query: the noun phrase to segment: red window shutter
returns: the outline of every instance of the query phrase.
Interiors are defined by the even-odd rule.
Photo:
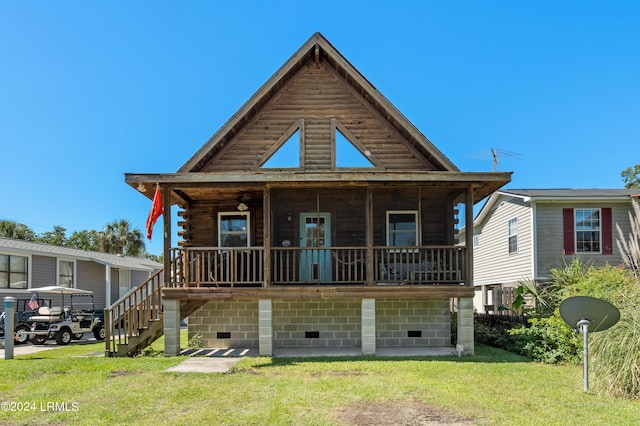
[[[608,254],[612,254],[613,250],[613,239],[612,216],[612,208],[602,208],[601,211],[602,245],[602,254],[606,255]]]
[[[563,255],[573,255],[575,250],[574,231],[574,210],[571,208],[563,208],[563,230],[564,246]]]

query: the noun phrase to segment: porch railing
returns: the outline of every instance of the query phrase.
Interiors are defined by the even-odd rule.
[[[202,287],[213,286],[260,286],[264,281],[264,249],[260,247],[234,248],[194,248],[172,249],[171,253],[172,259],[171,286],[175,287],[188,286]]]
[[[368,283],[368,272],[374,284],[461,284],[467,281],[466,248],[457,246],[390,247],[379,246],[370,249],[363,247],[322,247],[318,248],[296,247],[274,247],[270,249],[270,272],[269,281],[271,285],[364,285]],[[228,287],[258,287],[266,285],[264,247],[232,248],[219,248],[209,247],[172,249],[172,268],[170,281],[172,287],[209,287],[213,286]]]
[[[141,285],[131,290],[104,311],[106,351],[107,355],[117,354],[119,345],[128,345],[131,339],[139,336],[142,330],[147,329],[151,323],[162,319],[163,309],[161,291],[164,280],[164,273],[161,269]]]

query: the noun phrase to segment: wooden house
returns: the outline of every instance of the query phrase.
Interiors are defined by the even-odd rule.
[[[123,336],[113,327],[107,354],[128,354],[164,332],[166,356],[179,354],[179,322],[188,315],[190,336],[199,332],[206,347],[257,347],[262,355],[271,355],[281,348],[352,348],[371,355],[380,347],[451,347],[451,300],[457,301],[459,348],[465,353],[473,353],[472,293],[472,248],[456,245],[457,212],[463,209],[467,223],[472,223],[473,205],[510,181],[510,173],[483,173],[461,172],[345,59],[320,33],[315,34],[174,174],[126,174],[125,181],[150,199],[158,186],[164,203],[164,271],[148,284],[141,299],[152,310],[140,316],[132,301],[111,308],[110,321],[121,324],[127,318],[135,318],[137,329],[156,329],[152,336]],[[178,208],[181,241],[172,245],[171,210]],[[154,310],[162,302],[164,313]]]
[[[514,298],[514,290],[524,281],[547,282],[551,280],[551,268],[561,268],[576,258],[595,266],[622,264],[622,257],[616,243],[618,226],[624,235],[629,235],[631,228],[629,214],[632,210],[632,200],[638,197],[638,189],[510,189],[497,191],[487,200],[474,221],[473,244],[474,255],[473,270],[476,293],[474,305],[477,312],[510,312]]]

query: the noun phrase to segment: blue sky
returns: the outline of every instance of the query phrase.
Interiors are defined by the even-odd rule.
[[[492,171],[491,148],[520,155],[499,157],[498,170],[515,172],[508,188],[622,188],[621,171],[640,162],[640,1],[321,1],[220,2],[210,1],[63,2],[6,0],[0,4],[0,194],[0,219],[17,220],[41,234],[60,224],[69,230],[100,229],[108,222],[125,217],[142,231],[152,202],[124,183],[124,173],[176,172],[314,32],[319,31],[446,156],[463,171]],[[147,251],[161,253],[160,222]]]

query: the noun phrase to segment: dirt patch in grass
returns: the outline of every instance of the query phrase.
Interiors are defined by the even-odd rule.
[[[111,378],[126,376],[128,376],[134,374],[134,372],[126,370],[116,370],[110,372],[108,377]]]
[[[472,420],[434,407],[424,403],[418,402],[402,402],[398,403],[390,402],[378,404],[369,404],[359,403],[337,409],[333,414],[334,418],[342,423],[357,426],[380,426],[385,425],[430,426],[447,425],[470,426],[475,424]]]

